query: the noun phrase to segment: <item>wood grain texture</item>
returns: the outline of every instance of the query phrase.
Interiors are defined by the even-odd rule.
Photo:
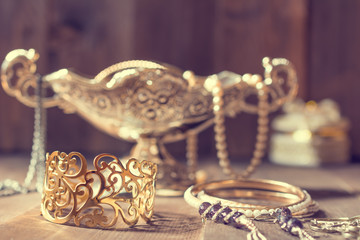
[[[169,204],[164,204],[164,200],[160,200],[155,207],[157,211],[154,215],[152,223],[149,225],[145,223],[139,223],[134,227],[122,226],[115,229],[104,230],[100,229],[93,229],[78,227],[71,225],[59,225],[46,221],[39,213],[39,207],[36,207],[4,223],[0,224],[0,229],[3,233],[1,237],[3,239],[66,239],[109,239],[107,240],[116,239],[169,239],[183,239],[194,240],[201,239],[202,229],[201,219],[194,213],[190,213],[184,204],[184,200],[180,199],[172,199],[172,203],[182,207],[174,209],[172,206],[169,210]],[[186,211],[179,212],[184,209]]]
[[[31,194],[0,198],[0,229],[1,233],[0,239],[14,239],[18,240],[27,239],[77,239],[81,240],[94,239],[192,239],[197,240],[204,239],[209,240],[226,239],[230,240],[245,239],[247,231],[207,221],[203,224],[196,210],[187,205],[182,198],[155,197],[155,212],[152,224],[148,225],[142,223],[132,228],[120,224],[116,229],[111,230],[95,229],[76,227],[71,224],[65,225],[50,223],[40,216],[39,206],[40,202],[40,196],[37,192]],[[360,179],[360,164],[354,164],[332,168],[303,168],[283,167],[263,163],[253,177],[283,181],[295,185],[307,190],[314,200],[318,201],[321,211],[315,216],[320,217],[342,217],[360,214],[360,187],[358,183]],[[23,156],[8,156],[0,155],[0,180],[9,177],[19,180],[24,179],[28,158]],[[290,235],[271,222],[262,222],[256,221],[255,223],[268,240],[289,239],[299,239]],[[223,178],[214,158],[205,159],[200,166],[208,175],[210,180]],[[306,223],[306,230],[317,239],[327,239],[332,240],[343,239],[340,235],[333,234],[319,233],[311,231]],[[243,169],[243,165],[238,164],[234,167],[238,170]]]
[[[360,126],[357,124],[360,120],[360,115],[356,105],[360,102],[359,87],[360,63],[359,59],[360,51],[359,43],[360,37],[360,28],[359,24],[360,20],[359,12],[360,8],[360,2],[355,0],[338,1],[334,0],[326,1],[321,0],[319,1],[312,1],[310,7],[312,11],[310,22],[310,57],[309,76],[311,80],[309,83],[309,98],[317,100],[327,98],[331,98],[337,101],[340,105],[342,109],[342,113],[350,119],[352,123],[350,135],[352,140],[352,150],[353,154],[359,156],[360,152]]]

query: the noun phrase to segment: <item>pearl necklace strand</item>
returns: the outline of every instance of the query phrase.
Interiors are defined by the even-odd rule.
[[[266,87],[262,82],[258,81],[255,85],[258,91],[258,106],[257,110],[258,116],[258,123],[255,149],[249,165],[242,173],[236,173],[231,166],[229,156],[227,149],[226,137],[224,124],[225,120],[224,102],[223,98],[224,92],[220,81],[216,75],[210,76],[215,84],[214,85],[211,90],[213,97],[214,128],[217,156],[219,160],[219,164],[222,168],[224,173],[233,178],[247,178],[253,173],[261,162],[261,160],[264,155],[264,151],[266,147],[266,143],[268,130],[268,118],[269,108],[267,100],[268,100],[268,95]]]

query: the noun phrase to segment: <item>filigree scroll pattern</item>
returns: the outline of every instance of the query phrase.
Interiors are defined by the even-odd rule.
[[[36,97],[34,93],[34,89],[36,88],[36,82],[39,75],[36,74],[36,68],[37,70],[36,62],[39,58],[39,54],[33,49],[28,50],[18,49],[10,52],[7,55],[1,66],[1,83],[4,89],[10,96],[14,96],[21,102],[27,106],[32,107],[36,107]],[[43,99],[43,106],[47,108],[56,106],[58,103],[58,99],[50,96]],[[44,88],[50,88],[48,83],[44,82],[43,85]]]
[[[155,190],[155,179],[157,168],[155,164],[147,161],[140,162],[135,159],[128,160],[125,165],[115,156],[108,154],[101,154],[95,157],[94,162],[95,170],[87,170],[87,163],[85,157],[81,154],[77,152],[72,152],[68,154],[57,151],[47,157],[46,166],[46,175],[42,199],[42,214],[48,220],[57,223],[65,223],[71,220],[78,226],[83,224],[89,227],[94,227],[98,226],[106,228],[114,226],[120,216],[127,225],[134,225],[138,222],[140,217],[146,221],[150,220],[153,213],[153,209]]]

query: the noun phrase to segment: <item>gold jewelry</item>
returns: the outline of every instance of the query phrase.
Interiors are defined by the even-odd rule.
[[[302,216],[307,215],[311,215],[318,210],[317,204],[313,201],[307,192],[295,186],[279,181],[258,179],[256,180],[245,179],[247,180],[231,180],[217,181],[195,185],[190,187],[185,191],[184,198],[188,204],[194,207],[199,208],[199,212],[202,218],[210,219],[216,222],[233,225],[237,227],[245,226],[252,231],[248,235],[248,239],[266,239],[259,232],[253,223],[249,218],[254,218],[257,220],[263,220],[275,218],[274,222],[279,224],[281,229],[299,237],[302,240],[315,240],[303,228],[301,221],[292,216],[296,214]],[[223,199],[209,195],[207,193],[223,195],[227,197],[237,197],[267,202],[267,204],[256,204],[239,202]],[[282,203],[282,205],[270,205],[274,200]]]
[[[231,176],[233,178],[246,178],[250,176],[261,162],[261,158],[263,157],[266,144],[268,129],[268,118],[269,108],[267,100],[268,100],[268,94],[266,85],[261,82],[261,77],[258,75],[245,74],[242,78],[244,82],[249,82],[257,88],[258,98],[258,106],[257,110],[258,116],[258,124],[255,148],[249,166],[240,174],[236,173],[231,167],[227,147],[225,129],[224,120],[225,122],[225,113],[223,97],[224,93],[221,84],[217,75],[210,76],[207,81],[212,81],[210,85],[211,91],[213,95],[214,130],[215,134],[215,139],[217,152],[217,156],[219,160],[219,164],[222,168],[224,173]]]
[[[237,81],[240,85],[245,83],[249,88],[242,93],[242,97],[237,107],[246,112],[258,114],[258,124],[255,148],[249,166],[240,174],[235,172],[231,167],[227,149],[224,120],[225,122],[225,113],[232,112],[224,108],[224,88],[222,84],[226,85],[225,81],[219,81],[220,74],[209,76],[204,83],[205,88],[212,93],[213,97],[214,129],[217,153],[219,164],[222,168],[224,173],[231,176],[231,178],[236,178],[240,179],[249,177],[256,169],[261,162],[266,146],[268,127],[268,116],[269,112],[273,111],[286,102],[294,98],[297,92],[297,82],[296,73],[291,63],[285,59],[272,59],[265,57],[262,62],[265,69],[264,81],[260,75],[254,74],[244,74],[243,76],[237,75]],[[257,105],[253,105],[246,102],[246,98],[251,95],[257,95],[258,99]],[[288,80],[286,84],[288,89],[288,94],[282,87],[285,82],[283,76],[284,72]],[[229,73],[224,73],[226,77],[230,77]],[[268,102],[270,96],[272,101]]]
[[[192,206],[196,206],[205,201],[212,203],[221,202],[225,205],[237,210],[242,213],[247,217],[256,218],[272,215],[276,210],[282,207],[286,207],[289,208],[293,215],[302,217],[311,215],[319,209],[317,203],[312,200],[310,195],[306,191],[287,183],[273,180],[254,179],[238,180],[231,180],[217,181],[195,185],[188,188],[184,195],[185,200]],[[222,197],[234,197],[251,200],[256,200],[263,203],[265,200],[265,204],[255,203],[247,203],[234,201],[221,198]],[[212,195],[220,193],[220,197]]]
[[[252,174],[260,162],[264,152],[268,129],[267,113],[277,109],[288,100],[293,98],[297,90],[297,79],[294,67],[288,60],[281,58],[264,58],[262,62],[265,70],[264,79],[258,75],[246,74],[242,76],[231,72],[224,71],[213,76],[198,76],[190,71],[185,71],[169,65],[154,62],[137,60],[118,63],[107,68],[91,79],[77,74],[68,69],[62,69],[53,73],[43,76],[43,89],[49,89],[53,94],[47,95],[42,98],[43,109],[58,106],[67,113],[76,113],[104,132],[118,138],[136,143],[129,156],[141,159],[146,159],[159,165],[158,184],[159,189],[171,190],[171,194],[180,194],[190,185],[197,181],[195,177],[195,170],[197,158],[196,151],[196,135],[215,122],[216,149],[219,157],[219,162],[225,173],[234,177],[245,178]],[[241,112],[257,113],[259,117],[258,135],[253,157],[249,166],[242,174],[238,175],[231,169],[226,144],[224,121],[224,115],[233,116]],[[36,106],[31,89],[35,82],[36,62],[39,56],[34,49],[27,50],[17,49],[8,53],[1,67],[2,72],[1,77],[2,86],[9,95],[13,96],[26,105],[32,107]],[[187,137],[187,168],[178,163],[166,150],[164,144],[185,139]],[[254,104],[252,96],[258,97],[258,101]],[[170,191],[161,191],[165,194]]]
[[[42,215],[48,220],[55,223],[65,223],[73,220],[76,226],[83,224],[89,227],[94,227],[98,226],[106,228],[111,227],[115,225],[120,215],[124,222],[129,225],[134,225],[138,222],[140,217],[146,221],[149,221],[153,213],[153,208],[155,192],[155,178],[157,170],[156,164],[145,160],[140,162],[135,159],[130,159],[126,163],[122,163],[117,157],[109,154],[101,154],[95,157],[93,163],[95,170],[87,170],[87,162],[84,156],[77,152],[72,152],[68,154],[63,152],[55,151],[51,155],[47,154],[46,165],[46,173],[43,190],[41,208]]]

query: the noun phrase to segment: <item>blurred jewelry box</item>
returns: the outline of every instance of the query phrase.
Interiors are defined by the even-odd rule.
[[[349,120],[341,116],[338,104],[334,101],[326,98],[318,103],[314,101],[310,101],[306,103],[298,99],[284,106],[284,114],[277,117],[272,121],[272,129],[274,130],[270,140],[270,150],[269,157],[271,162],[278,164],[296,166],[305,166],[312,167],[330,163],[347,163],[350,158],[350,141],[348,136],[348,132],[350,125]]]

